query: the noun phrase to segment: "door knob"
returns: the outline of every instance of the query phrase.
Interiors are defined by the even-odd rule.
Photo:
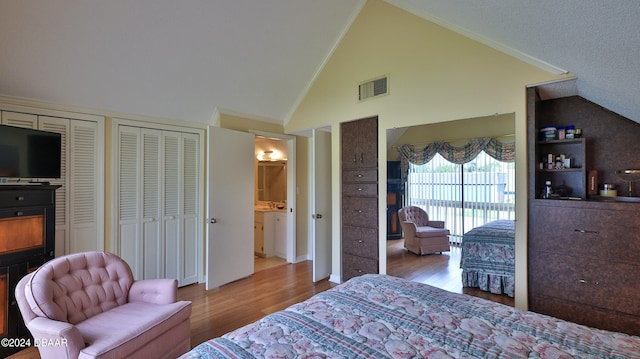
[[[322,219],[322,214],[314,214],[313,213],[312,218],[317,219]]]
[[[209,223],[217,223],[217,219],[212,217],[211,219],[210,217]]]

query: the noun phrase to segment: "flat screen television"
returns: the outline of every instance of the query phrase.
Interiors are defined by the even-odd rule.
[[[4,125],[0,125],[0,178],[44,178],[49,179],[60,178],[61,174],[61,135],[56,133]]]

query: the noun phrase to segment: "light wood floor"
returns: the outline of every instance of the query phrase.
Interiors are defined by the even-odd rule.
[[[287,264],[275,258],[271,259],[258,258],[255,267],[257,272],[251,276],[206,292],[204,284],[196,284],[180,288],[178,292],[179,300],[192,300],[191,331],[191,342],[193,346],[257,320],[268,314],[284,309],[293,304],[304,300],[335,285],[326,279],[312,284],[312,263],[308,261],[292,264]],[[450,252],[420,256],[409,253],[403,247],[403,240],[390,240],[387,247],[388,253],[388,274],[428,284],[454,292],[478,296],[513,306],[513,298],[461,287],[460,248],[453,246]],[[36,349],[31,348],[9,357],[13,359],[40,359]]]
[[[484,298],[504,304],[514,306],[514,299],[505,295],[497,295],[474,288],[462,288],[462,269],[460,268],[461,248],[456,246],[452,246],[450,252],[445,252],[441,254],[431,254],[420,256],[411,253],[404,249],[404,240],[387,240],[387,274],[427,284],[453,292],[462,293]]]

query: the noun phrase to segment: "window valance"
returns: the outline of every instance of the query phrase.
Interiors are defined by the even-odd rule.
[[[422,165],[427,163],[438,153],[444,158],[452,163],[463,164],[471,161],[476,158],[482,150],[490,156],[497,160],[504,162],[515,162],[515,142],[504,143],[490,137],[484,137],[471,139],[468,143],[462,146],[454,146],[446,142],[434,142],[427,145],[421,150],[412,145],[405,144],[398,147],[398,151],[400,155],[403,182],[408,172],[409,163],[416,165]]]

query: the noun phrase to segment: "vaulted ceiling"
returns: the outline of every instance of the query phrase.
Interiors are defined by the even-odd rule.
[[[65,0],[0,1],[0,95],[32,99],[62,105],[120,113],[210,123],[217,111],[277,122],[286,121],[364,4],[364,0],[120,0],[98,1]],[[634,120],[640,121],[640,65],[640,4],[634,0],[548,0],[526,1],[498,0],[387,0],[392,4],[551,71],[568,72],[576,75],[579,94]]]

